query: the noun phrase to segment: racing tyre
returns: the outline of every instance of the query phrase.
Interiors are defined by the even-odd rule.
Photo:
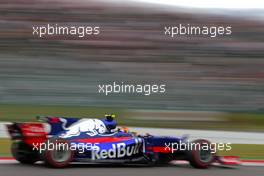
[[[190,150],[188,155],[188,159],[190,163],[190,165],[196,168],[205,169],[209,167],[213,162],[215,159],[215,154],[213,151],[212,153],[211,144],[209,141],[201,139],[193,141],[192,140],[192,144],[196,144],[196,146],[198,146],[199,144],[200,147],[194,147]]]
[[[54,146],[53,148],[51,147],[50,149],[48,146],[42,156],[45,164],[50,167],[59,168],[67,167],[73,159],[74,153],[75,152],[70,149],[70,143],[62,139],[53,139],[48,141],[46,146],[51,145],[49,146]]]
[[[23,142],[21,141],[17,142],[13,142],[11,146],[11,152],[14,158],[18,161],[23,164],[33,164],[40,159],[39,158],[37,151],[33,151],[32,147],[31,147]]]

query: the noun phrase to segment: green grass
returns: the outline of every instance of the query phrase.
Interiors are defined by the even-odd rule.
[[[242,131],[240,130],[243,129],[243,131],[257,131],[264,132],[264,114],[258,113],[227,113],[222,117],[224,121],[183,121],[173,121],[161,120],[163,119],[152,121],[144,118],[135,120],[130,117],[135,115],[126,109],[122,108],[96,107],[74,106],[43,105],[29,105],[7,104],[0,104],[0,121],[21,121],[19,122],[28,121],[34,121],[37,119],[35,117],[40,115],[45,116],[53,116],[76,117],[95,117],[99,118],[103,117],[107,113],[113,113],[117,115],[118,123],[119,125],[145,127],[177,128],[194,129],[222,130]]]
[[[72,106],[56,106],[34,105],[6,105],[0,104],[0,121],[35,121],[36,119],[35,117],[40,115],[43,116],[55,116],[76,117],[102,117],[107,113],[112,113],[116,114],[118,118],[122,119],[123,115],[125,111],[123,109],[119,108],[100,108],[94,107]]]
[[[264,145],[252,144],[233,144],[231,145],[232,149],[233,150],[227,151],[218,152],[219,155],[224,156],[238,156],[242,158],[240,159],[264,159]],[[11,140],[9,139],[0,138],[0,155],[1,157],[5,156],[6,157],[11,156],[10,151]]]
[[[230,113],[225,117],[232,123],[237,123],[241,125],[249,125],[262,126],[263,128],[264,124],[264,114],[262,113]]]
[[[218,151],[219,155],[224,156],[239,156],[243,159],[264,159],[264,145],[258,144],[232,144],[231,147],[233,148],[229,151]]]
[[[4,157],[11,156],[10,151],[11,141],[10,139],[6,139],[0,138],[0,157]]]

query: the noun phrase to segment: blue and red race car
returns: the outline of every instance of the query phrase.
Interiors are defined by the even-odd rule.
[[[222,164],[238,164],[233,161],[229,162],[217,156],[213,145],[208,141],[203,139],[199,139],[191,142],[185,137],[155,136],[149,134],[143,135],[139,135],[133,132],[129,132],[128,128],[117,128],[117,123],[114,119],[114,115],[108,115],[102,119],[54,117],[37,117],[40,122],[34,123],[14,123],[7,126],[10,135],[13,141],[11,149],[14,158],[21,163],[28,164],[32,164],[38,161],[43,161],[48,166],[59,168],[65,167],[74,162],[97,163],[139,164],[154,165],[166,165],[175,160],[182,160],[189,161],[190,165],[196,168],[207,168],[215,162]]]

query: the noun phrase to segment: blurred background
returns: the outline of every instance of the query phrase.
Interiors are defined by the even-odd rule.
[[[156,4],[133,1],[104,1],[78,0],[74,2],[58,0],[1,0],[0,6],[0,119],[28,120],[37,115],[42,114],[76,116],[103,115],[107,111],[120,114],[121,122],[125,117],[125,122],[133,125],[193,128],[223,128],[243,130],[263,130],[264,124],[263,109],[264,99],[264,55],[263,10],[229,9],[178,7],[164,4]],[[42,39],[32,35],[32,26],[51,24],[80,26],[87,25],[100,26],[100,35],[83,39],[66,36],[52,37]],[[98,93],[98,84],[112,83],[113,81],[131,84],[166,84],[166,93],[148,96],[133,94],[111,94],[107,96]],[[206,36],[190,36],[184,35],[171,38],[164,34],[164,26],[176,26],[181,23],[197,26],[232,26],[232,35],[213,38]]]
[[[264,131],[264,35],[263,31],[264,27],[263,9],[231,9],[179,7],[171,5],[133,1],[109,1],[78,0],[74,1],[66,0],[0,0],[0,121],[33,121],[36,115],[74,116],[81,117],[101,117],[106,113],[116,113],[121,125],[170,128],[198,129],[246,131]],[[87,25],[100,26],[100,35],[81,39],[67,36],[53,37],[46,39],[38,38],[32,35],[32,25],[44,25],[49,24],[82,26]],[[166,84],[166,93],[147,96],[140,94],[111,94],[107,96],[98,92],[98,84],[108,84],[115,81],[131,84]],[[188,36],[184,35],[171,38],[164,34],[164,26],[176,26],[181,23],[197,26],[232,26],[232,35],[213,38],[205,36]]]

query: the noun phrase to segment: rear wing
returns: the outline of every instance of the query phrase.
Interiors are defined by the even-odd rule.
[[[15,123],[11,124],[7,124],[6,126],[9,134],[12,140],[21,139],[23,138],[22,132],[20,128],[18,123]]]
[[[47,139],[47,132],[45,131],[44,124],[42,123],[15,123],[11,124],[8,124],[7,126],[8,132],[10,135],[12,140],[21,140],[25,142],[27,144],[32,145],[34,142],[37,143],[45,142]]]

